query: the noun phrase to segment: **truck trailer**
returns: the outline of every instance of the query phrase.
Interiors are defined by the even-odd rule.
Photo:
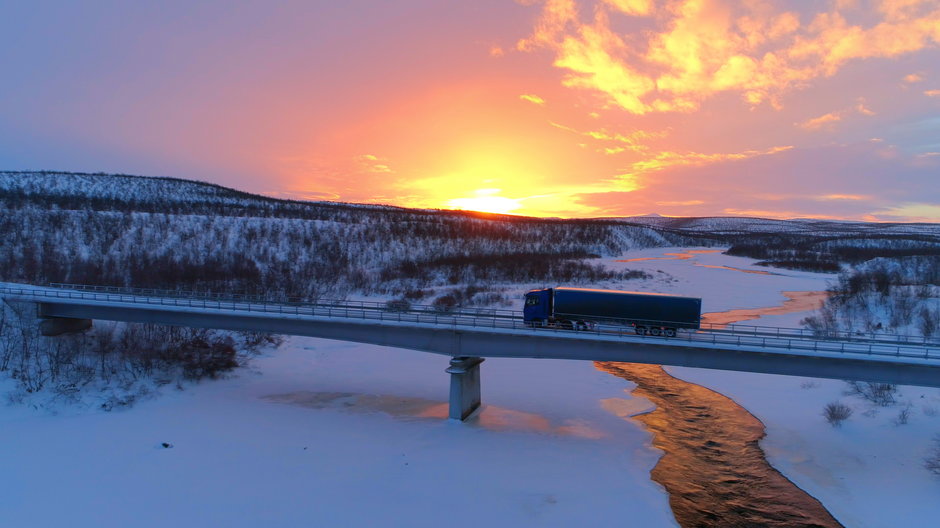
[[[526,292],[523,313],[525,324],[535,327],[554,327],[581,330],[593,329],[598,324],[624,325],[632,327],[637,334],[674,337],[679,329],[699,329],[701,320],[701,298],[696,298],[662,294],[610,290],[557,287]]]

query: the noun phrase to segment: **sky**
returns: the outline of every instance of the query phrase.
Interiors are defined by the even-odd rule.
[[[940,221],[940,0],[842,0],[820,1],[727,0],[367,0],[47,1],[6,0],[0,4],[0,169],[105,172],[198,179],[276,197],[388,204],[424,208],[456,208],[548,217],[605,217],[638,215],[803,217],[879,221]]]

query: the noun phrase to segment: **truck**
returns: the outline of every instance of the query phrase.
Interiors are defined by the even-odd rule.
[[[699,329],[701,321],[701,299],[674,295],[613,290],[556,287],[532,290],[526,293],[523,314],[525,324],[535,327],[551,327],[584,330],[593,329],[599,324],[623,325],[632,327],[636,334],[675,337],[678,329]]]

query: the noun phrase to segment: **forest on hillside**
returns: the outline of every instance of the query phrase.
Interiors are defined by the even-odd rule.
[[[478,288],[481,293],[502,283],[542,286],[552,284],[586,285],[621,278],[591,262],[592,257],[620,255],[637,248],[697,246],[726,247],[729,254],[759,259],[769,266],[836,273],[878,257],[940,256],[940,230],[902,224],[888,225],[791,222],[741,218],[709,219],[566,220],[529,218],[451,211],[412,210],[385,206],[279,200],[204,183],[171,178],[148,178],[124,175],[36,172],[0,172],[0,234],[5,242],[0,248],[0,280],[41,284],[54,282],[239,293],[272,297],[414,296],[460,283]]]
[[[816,330],[893,331],[921,329],[924,336],[937,331],[937,287],[940,283],[940,228],[919,224],[876,225],[735,218],[668,219],[658,218],[575,220],[529,218],[454,211],[412,210],[386,206],[280,200],[187,180],[122,175],[0,171],[0,281],[37,284],[66,283],[162,289],[204,293],[249,295],[271,300],[370,297],[388,299],[391,307],[425,303],[445,310],[460,306],[516,306],[506,291],[563,284],[594,287],[605,282],[648,279],[644,272],[609,270],[595,261],[598,256],[619,256],[636,249],[654,247],[720,247],[730,254],[760,259],[764,265],[833,273],[834,281],[826,307],[805,323]],[[160,328],[150,325],[100,324],[91,333],[52,340],[38,336],[23,307],[5,302],[0,308],[0,372],[6,372],[18,383],[10,398],[26,401],[26,395],[44,391],[57,399],[78,399],[88,386],[103,387],[102,407],[127,405],[167,385],[221,375],[250,357],[250,351],[278,340],[275,336]]]
[[[589,261],[593,256],[622,254],[633,248],[707,244],[711,242],[649,227],[612,222],[522,219],[465,213],[416,211],[385,207],[279,201],[183,180],[135,178],[126,176],[25,174],[0,173],[0,234],[6,241],[0,249],[0,280],[40,284],[54,282],[239,293],[271,297],[340,298],[349,295],[404,295],[457,284],[475,285],[482,293],[498,283],[589,284],[620,276]]]

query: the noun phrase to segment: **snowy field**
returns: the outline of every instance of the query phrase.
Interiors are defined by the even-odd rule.
[[[447,357],[418,352],[307,338],[293,338],[226,380],[205,382],[182,391],[164,387],[161,396],[119,413],[64,406],[57,415],[12,406],[0,407],[0,429],[4,434],[4,454],[0,460],[0,526],[480,526],[675,526],[665,492],[648,476],[660,453],[650,447],[650,436],[628,416],[650,409],[647,401],[629,397],[630,383],[595,369],[590,362],[490,358],[482,366],[484,409],[467,424],[445,421],[448,388]],[[940,482],[924,470],[921,461],[940,422],[940,392],[902,386],[901,400],[913,402],[909,424],[894,425],[900,406],[878,409],[842,394],[843,382],[673,367],[672,374],[715,389],[735,399],[767,424],[768,436],[762,443],[772,464],[818,499],[847,527],[933,526],[940,517]],[[831,276],[754,267],[753,260],[700,252],[687,259],[660,258],[688,250],[662,248],[633,252],[622,259],[648,258],[630,263],[604,259],[612,267],[647,270],[654,279],[597,286],[702,296],[704,312],[779,306],[785,299],[781,291],[822,291]],[[852,405],[856,413],[838,430],[827,424],[821,414],[824,404],[837,399]],[[793,326],[806,313],[770,316],[758,324]]]
[[[625,519],[643,526],[674,526],[666,495],[648,476],[658,457],[646,432],[618,415],[643,411],[649,406],[628,396],[629,383],[595,370],[590,362],[488,359],[482,366],[485,409],[475,423],[447,422],[448,358],[424,353],[297,337],[230,380],[204,383],[184,391],[165,390],[163,396],[122,412],[106,413],[65,409],[58,416],[38,415],[22,408],[3,407],[0,422],[6,452],[0,460],[0,526],[71,527],[262,526],[570,526],[584,522],[591,526],[623,526]]]

